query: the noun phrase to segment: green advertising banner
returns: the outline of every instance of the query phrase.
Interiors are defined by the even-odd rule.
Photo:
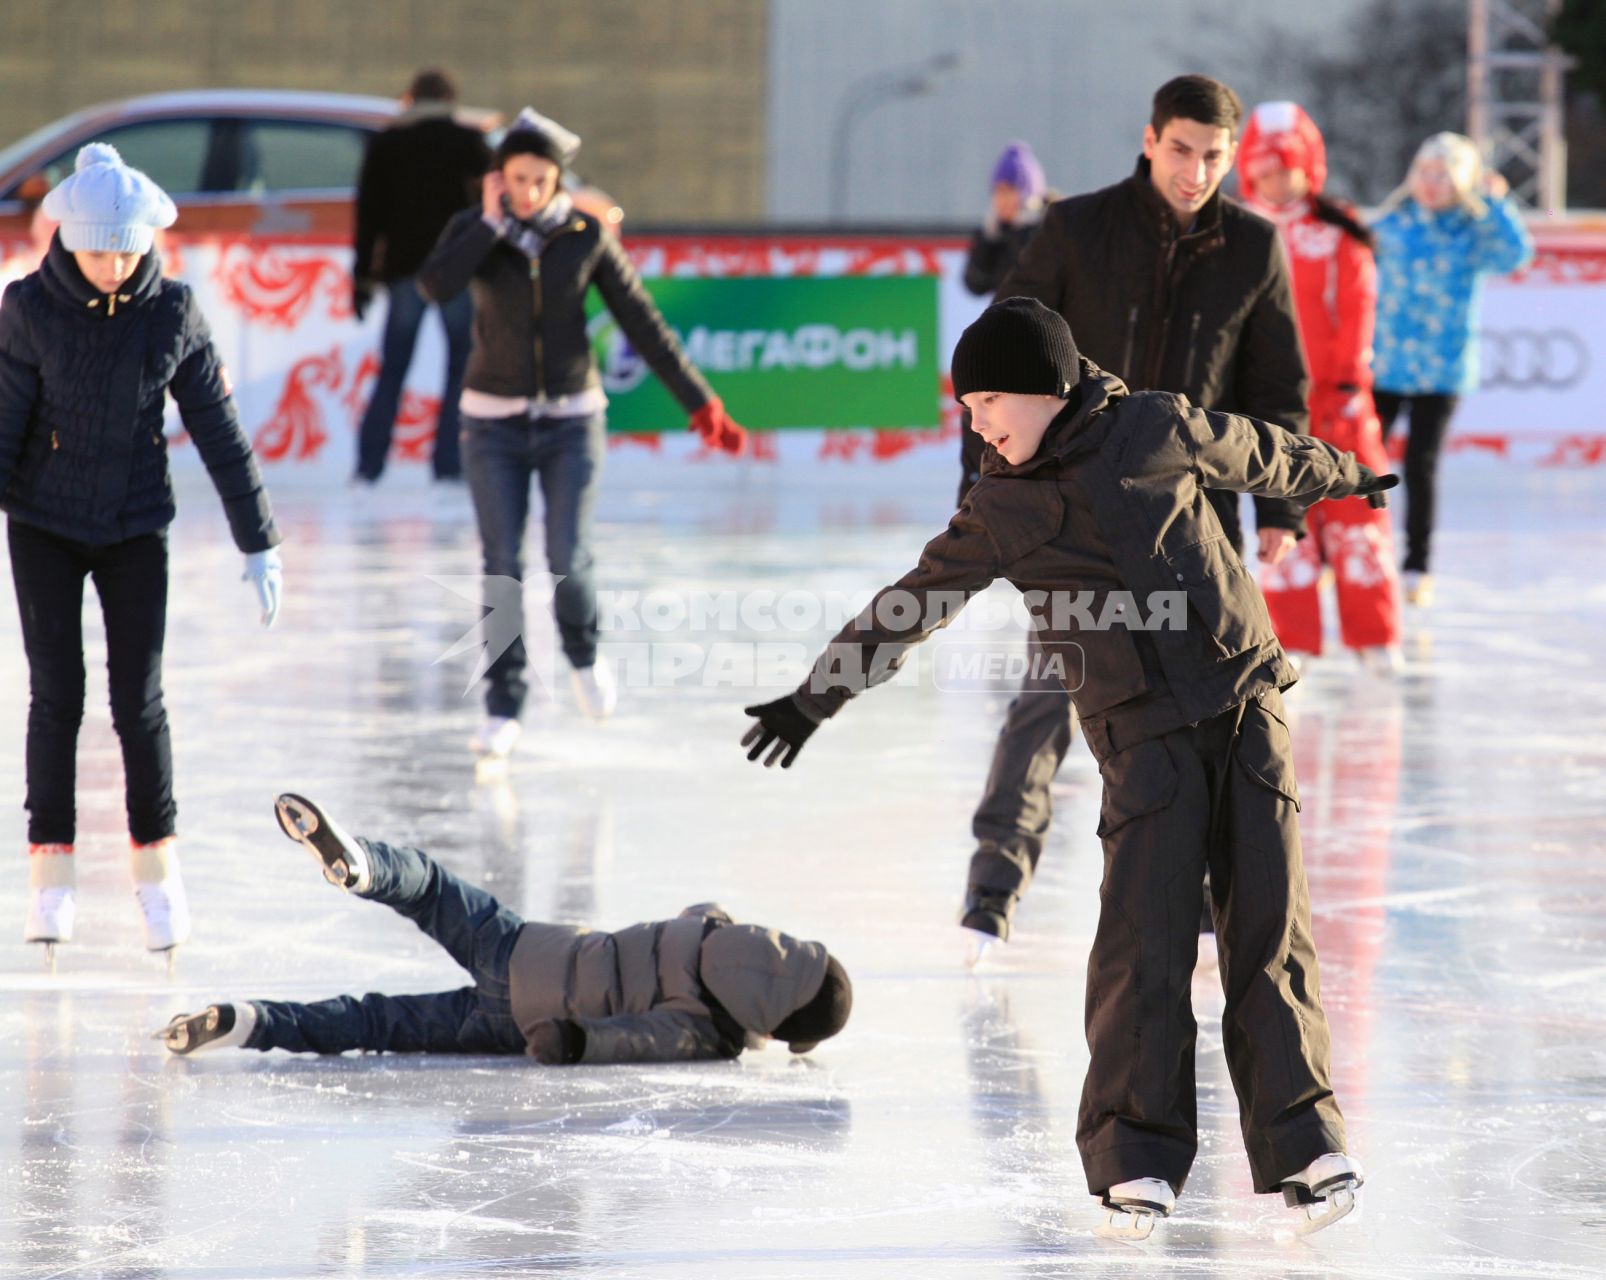
[[[700,368],[737,422],[756,428],[881,426],[930,429],[939,425],[938,278],[927,276],[659,278],[643,281],[694,364]],[[589,331],[610,404],[608,425],[615,431],[658,431],[683,423],[686,414],[644,364],[593,290],[588,299]]]

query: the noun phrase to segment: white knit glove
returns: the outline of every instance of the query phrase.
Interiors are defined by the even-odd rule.
[[[282,562],[276,549],[246,554],[245,570],[241,580],[250,582],[256,591],[260,607],[260,620],[263,627],[267,628],[273,625],[279,610],[282,591]]]

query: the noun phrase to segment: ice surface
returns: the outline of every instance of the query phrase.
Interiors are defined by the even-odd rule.
[[[143,952],[125,868],[120,763],[106,710],[98,609],[90,604],[90,701],[80,754],[81,876],[78,933],[53,977],[19,938],[26,891],[20,855],[0,879],[0,1276],[195,1277],[395,1276],[980,1277],[1100,1276],[1591,1277],[1606,1273],[1606,583],[1606,470],[1569,474],[1453,459],[1447,475],[1437,607],[1412,625],[1405,675],[1389,683],[1330,655],[1292,696],[1306,848],[1340,1099],[1369,1177],[1361,1213],[1309,1243],[1276,1243],[1292,1212],[1252,1193],[1221,1050],[1218,993],[1199,982],[1202,1152],[1176,1214],[1143,1250],[1100,1242],[1074,1147],[1075,1109],[1086,1057],[1081,1031],[1083,964],[1097,908],[1096,774],[1079,746],[1057,789],[1058,822],[1014,941],[977,977],[966,973],[955,919],[968,851],[968,824],[1008,690],[880,689],[819,732],[793,771],[760,773],[736,749],[751,688],[625,688],[618,717],[601,728],[579,718],[565,681],[536,707],[507,776],[477,778],[465,746],[479,710],[463,692],[472,657],[434,662],[476,618],[470,605],[428,578],[478,570],[465,494],[431,495],[406,478],[357,503],[346,491],[279,493],[287,584],[280,627],[262,634],[214,501],[190,479],[176,528],[167,681],[177,760],[182,853],[198,928],[172,979]],[[850,1029],[804,1060],[774,1048],[721,1064],[546,1070],[515,1060],[228,1053],[174,1061],[145,1036],[175,1012],[226,997],[314,998],[347,990],[428,991],[461,985],[460,973],[404,920],[333,891],[272,822],[271,796],[283,788],[314,794],[355,831],[421,844],[528,916],[621,925],[717,897],[739,915],[828,941],[856,978]],[[954,478],[946,463],[877,484],[720,480],[671,492],[626,469],[604,482],[597,556],[605,589],[869,591],[903,570],[944,520]],[[25,676],[14,608],[0,609],[0,846],[20,850]],[[687,623],[654,640],[706,641]]]

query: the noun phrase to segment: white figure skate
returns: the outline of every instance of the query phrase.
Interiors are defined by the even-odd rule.
[[[56,972],[56,946],[72,940],[75,915],[75,889],[70,886],[41,886],[32,890],[30,904],[24,932],[24,942],[43,944],[48,971]]]
[[[1327,1153],[1281,1184],[1287,1207],[1304,1209],[1303,1221],[1291,1232],[1294,1237],[1305,1237],[1322,1230],[1350,1214],[1357,1207],[1359,1190],[1364,1184],[1364,1173],[1360,1162],[1342,1153]]]
[[[146,950],[155,953],[165,953],[169,973],[174,972],[178,947],[190,940],[191,918],[173,837],[143,845],[131,842],[131,871],[135,896],[141,911]]]
[[[1116,1184],[1103,1193],[1101,1198],[1105,1211],[1105,1220],[1094,1229],[1094,1234],[1101,1238],[1133,1243],[1149,1240],[1156,1220],[1170,1216],[1175,1206],[1175,1195],[1168,1182],[1154,1178],[1140,1178]]]
[[[587,668],[572,670],[571,676],[577,702],[583,712],[594,721],[602,721],[611,716],[617,706],[618,694],[616,679],[606,658],[599,655],[594,665]]]
[[[522,726],[518,720],[499,716],[488,716],[469,742],[470,749],[477,755],[487,760],[505,760],[511,753],[522,733]]]

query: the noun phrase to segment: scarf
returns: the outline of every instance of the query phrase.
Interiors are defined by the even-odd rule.
[[[568,193],[560,190],[550,201],[529,220],[521,219],[509,213],[504,216],[501,229],[503,237],[532,261],[538,259],[546,244],[555,233],[567,224],[573,213],[573,202]]]

